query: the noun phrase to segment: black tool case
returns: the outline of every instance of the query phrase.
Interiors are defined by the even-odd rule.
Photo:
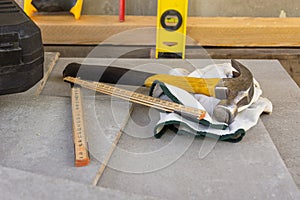
[[[0,0],[0,95],[23,92],[35,85],[43,76],[43,68],[44,54],[40,29],[34,23],[13,0]]]

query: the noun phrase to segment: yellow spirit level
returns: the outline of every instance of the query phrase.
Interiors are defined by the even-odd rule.
[[[79,19],[81,15],[83,0],[24,0],[24,10],[27,15],[31,17],[35,12],[69,12],[73,14],[75,18],[75,19]]]
[[[158,0],[157,20],[156,41],[156,58],[166,57],[177,58],[185,58],[186,31],[186,25],[188,9],[188,0]]]

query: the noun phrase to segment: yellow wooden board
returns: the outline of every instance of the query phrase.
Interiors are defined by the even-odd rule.
[[[256,47],[269,46],[273,47],[284,46],[291,47],[300,46],[300,18],[223,18],[225,17],[213,18],[189,17],[187,21],[187,35],[193,39],[199,44],[203,46],[225,46],[248,47],[254,46]],[[34,16],[33,19],[40,27],[42,31],[42,35],[44,44],[97,44],[118,33],[136,28],[151,27],[156,27],[156,16],[127,16],[125,22],[120,23],[117,16],[100,16],[84,15],[80,20],[76,20],[71,16]]]

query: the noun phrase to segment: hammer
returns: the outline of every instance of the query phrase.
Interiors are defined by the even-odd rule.
[[[106,83],[128,85],[143,86],[150,87],[154,81],[158,80],[159,81],[176,86],[192,93],[197,93],[215,97],[221,100],[214,109],[214,116],[217,121],[223,122],[229,124],[233,121],[237,113],[239,107],[249,104],[252,99],[254,91],[253,76],[251,72],[242,64],[235,60],[231,60],[232,67],[238,71],[233,73],[233,78],[200,78],[180,76],[176,76],[164,74],[156,74],[145,72],[110,66],[90,65],[82,65],[78,63],[71,63],[67,65],[63,72],[63,77],[71,76],[72,77],[79,77],[86,80],[103,82]]]

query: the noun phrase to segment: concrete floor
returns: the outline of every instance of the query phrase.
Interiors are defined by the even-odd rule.
[[[240,143],[234,144],[219,141],[204,159],[199,158],[200,147],[212,141],[195,138],[189,135],[175,135],[170,131],[159,140],[153,137],[152,129],[158,115],[157,111],[136,106],[119,144],[97,187],[90,186],[93,179],[114,136],[118,131],[129,109],[128,102],[84,91],[85,118],[87,122],[87,132],[92,158],[90,166],[79,168],[74,167],[70,101],[69,95],[70,91],[69,85],[63,82],[61,75],[63,68],[69,62],[83,59],[65,59],[61,58],[55,67],[44,89],[39,97],[34,96],[35,88],[25,93],[0,97],[1,120],[0,127],[3,142],[1,146],[0,190],[6,199],[28,199],[37,198],[49,199],[54,197],[58,199],[77,199],[85,197],[95,199],[99,196],[105,199],[149,199],[153,198],[182,199],[300,199],[300,194],[295,182],[299,184],[300,154],[298,129],[299,103],[300,93],[298,88],[277,61],[247,60],[241,60],[252,72],[263,88],[264,96],[270,99],[274,106],[274,113],[270,115],[264,115],[257,125],[251,129]],[[155,62],[179,67],[187,64],[183,61],[162,60],[158,61],[148,60],[114,60],[114,65],[134,68],[139,67],[145,67],[145,63],[152,63],[153,68],[147,68],[154,71],[167,70],[155,68]],[[112,63],[112,59],[93,59],[84,61],[91,64],[99,62],[106,64]],[[204,60],[193,60],[197,66],[205,66]],[[143,116],[148,113],[148,117]]]

